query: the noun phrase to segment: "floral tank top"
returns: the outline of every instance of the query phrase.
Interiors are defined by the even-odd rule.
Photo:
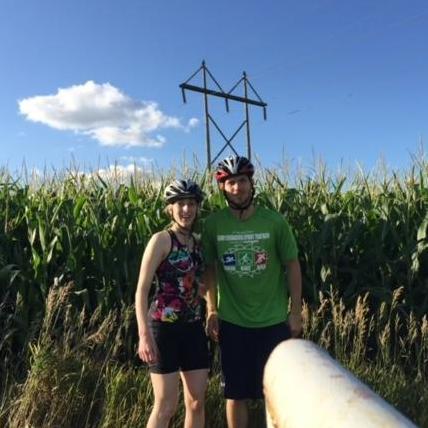
[[[171,238],[171,249],[168,255],[160,264],[156,271],[157,285],[148,316],[154,321],[171,322],[183,321],[190,322],[201,319],[201,299],[198,293],[200,275],[202,270],[202,259],[199,245],[193,237],[193,250],[190,252],[186,245],[181,244],[175,234],[172,230],[167,230]]]

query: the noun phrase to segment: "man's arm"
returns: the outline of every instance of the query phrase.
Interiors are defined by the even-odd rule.
[[[288,284],[290,293],[291,301],[291,309],[288,320],[291,331],[292,337],[299,337],[302,332],[302,282],[300,264],[297,258],[286,263],[288,280]]]
[[[218,328],[217,305],[217,281],[216,268],[215,264],[211,264],[206,266],[203,277],[203,282],[205,283],[206,287],[205,299],[207,303],[207,332],[213,340],[218,341]]]

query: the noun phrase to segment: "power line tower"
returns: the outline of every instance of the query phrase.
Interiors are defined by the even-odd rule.
[[[249,105],[255,105],[263,108],[263,116],[265,121],[267,118],[266,110],[267,104],[260,97],[249,81],[244,70],[241,78],[228,92],[224,91],[207,67],[204,60],[197,71],[192,74],[185,82],[179,85],[182,91],[183,102],[187,103],[185,90],[197,92],[204,94],[205,124],[206,130],[207,167],[208,171],[224,150],[228,147],[236,154],[238,154],[231,142],[245,125],[246,129],[247,155],[248,159],[251,159],[250,117],[249,114]],[[227,138],[224,133],[209,112],[209,96],[219,97],[225,99],[226,112],[229,112],[229,100],[244,103],[245,107],[245,118],[230,138]],[[214,126],[225,141],[224,145],[214,158],[211,157],[211,148],[210,123]],[[197,75],[202,73],[203,81],[203,87],[193,85],[189,83]],[[239,96],[234,94],[235,90],[241,85],[243,88],[244,96]],[[210,89],[208,86],[208,77],[215,85],[216,89]],[[256,99],[248,98],[249,90],[255,95]]]

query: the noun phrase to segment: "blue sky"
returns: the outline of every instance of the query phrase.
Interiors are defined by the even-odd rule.
[[[412,154],[418,154],[428,135],[428,3],[424,1],[345,1],[325,0],[309,1],[237,0],[233,1],[159,0],[0,0],[0,165],[18,171],[25,160],[26,168],[67,168],[72,160],[82,169],[105,168],[115,163],[125,169],[134,164],[143,169],[166,168],[197,158],[203,168],[206,161],[204,114],[202,94],[187,93],[187,104],[183,103],[179,87],[204,61],[226,92],[246,73],[251,83],[268,106],[266,122],[259,107],[250,107],[252,148],[254,156],[268,167],[275,167],[284,160],[308,168],[320,157],[332,169],[359,164],[369,171],[381,160],[394,169],[408,168]],[[243,120],[243,105],[230,103],[231,112],[226,114],[223,100],[210,98],[210,112],[229,138]],[[223,147],[224,141],[212,126],[212,157]],[[242,131],[232,143],[239,152],[245,152],[245,135]],[[192,83],[202,85],[200,77],[196,76]]]

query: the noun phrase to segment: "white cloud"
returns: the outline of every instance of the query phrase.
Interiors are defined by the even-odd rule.
[[[188,124],[186,128],[189,130],[198,126],[199,124],[199,120],[196,118],[191,118],[188,122]]]
[[[56,94],[30,97],[18,101],[20,113],[28,120],[41,123],[59,130],[70,130],[80,134],[85,134],[98,141],[101,145],[112,146],[140,146],[161,147],[166,141],[162,135],[150,136],[151,133],[167,128],[173,128],[186,131],[198,125],[197,118],[190,119],[187,125],[183,125],[178,118],[165,115],[155,102],[150,102],[134,100],[109,83],[99,84],[92,81],[88,81],[83,84],[59,89]]]
[[[112,165],[106,168],[102,168],[98,169],[95,173],[89,174],[92,176],[99,176],[103,179],[108,181],[112,180],[116,182],[125,182],[129,180],[131,176],[140,175],[146,174],[152,171],[149,169],[140,167],[133,163],[134,164],[122,165],[118,164]]]

